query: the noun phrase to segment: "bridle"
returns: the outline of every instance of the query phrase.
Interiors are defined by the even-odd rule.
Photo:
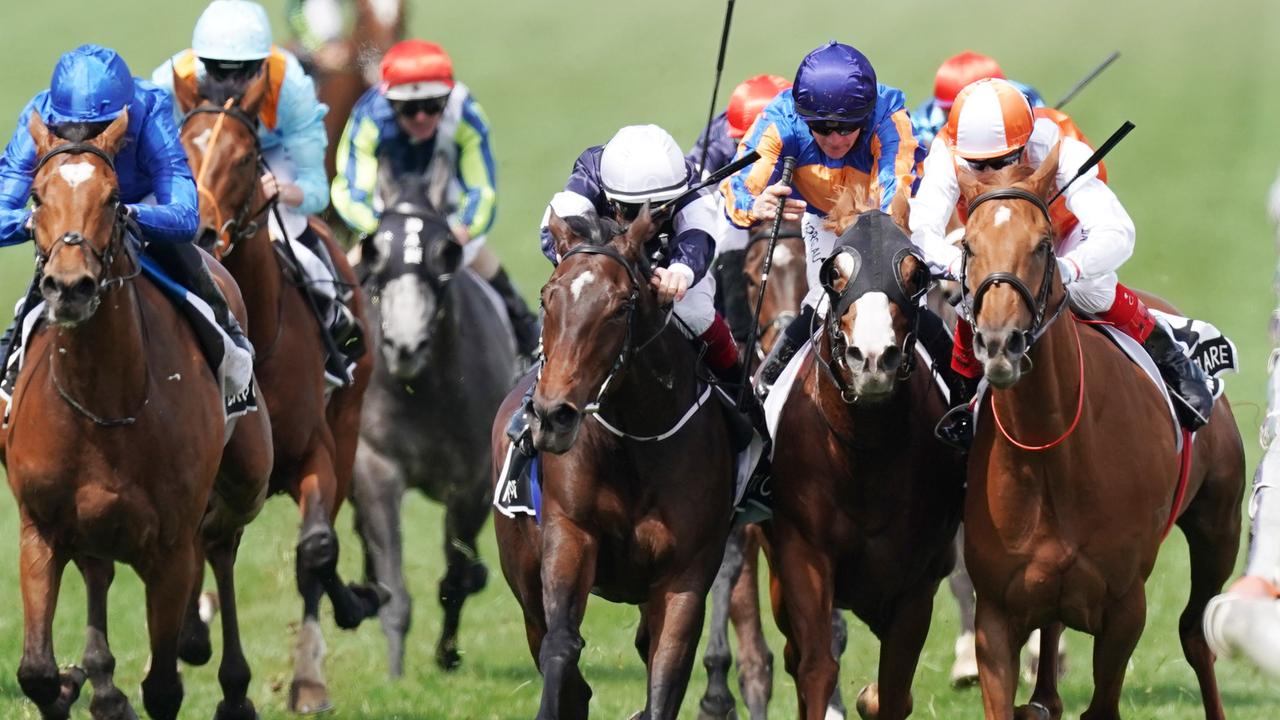
[[[206,184],[209,159],[220,135],[226,118],[230,117],[247,128],[253,140],[256,163],[260,172],[265,169],[257,121],[235,105],[236,98],[229,98],[222,106],[204,105],[191,109],[183,118],[179,128],[184,128],[194,115],[213,114],[218,116],[212,128],[198,167],[196,171],[196,185],[199,196],[208,202],[214,212],[217,225],[218,238],[213,252],[220,259],[231,253],[239,242],[252,238],[260,229],[259,218],[277,202],[277,196],[267,198],[257,210],[252,209],[254,193],[250,193],[233,217],[224,219],[218,201]]]

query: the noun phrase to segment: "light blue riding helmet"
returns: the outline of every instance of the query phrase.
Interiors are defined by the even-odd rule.
[[[49,100],[46,122],[51,124],[110,121],[120,115],[132,100],[135,89],[133,77],[126,63],[114,50],[91,44],[85,44],[62,55],[55,67],[50,81]]]
[[[199,17],[193,32],[192,49],[198,58],[237,62],[261,60],[269,56],[272,48],[272,31],[266,11],[260,4],[246,0],[214,0]]]

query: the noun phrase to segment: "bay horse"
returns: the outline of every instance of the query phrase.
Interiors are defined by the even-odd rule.
[[[256,118],[267,88],[267,76],[259,75],[240,96],[205,98],[194,80],[174,77],[175,96],[184,116],[181,139],[197,178],[202,228],[198,240],[213,247],[215,254],[244,290],[249,317],[248,333],[256,349],[255,370],[270,414],[275,464],[269,492],[289,494],[299,505],[301,518],[295,572],[303,604],[303,619],[294,654],[294,676],[290,685],[289,709],[300,712],[318,712],[331,706],[323,671],[324,645],[318,618],[321,597],[328,594],[338,626],[350,630],[375,613],[386,592],[377,587],[344,584],[337,573],[338,539],[333,523],[350,488],[363,396],[373,368],[368,353],[357,361],[351,385],[328,391],[324,375],[325,346],[319,324],[294,269],[288,275],[270,237],[265,215],[271,203],[260,188],[261,160]],[[355,287],[355,274],[325,228],[312,218],[313,226],[326,244],[340,281]],[[356,287],[349,307],[366,327],[363,294]]]
[[[921,298],[929,286],[929,272],[903,231],[884,213],[870,209],[843,232],[821,270],[827,313],[810,352],[801,361],[788,397],[769,399],[781,407],[774,439],[774,516],[766,525],[775,617],[786,638],[784,665],[795,678],[801,718],[822,719],[838,682],[838,665],[832,653],[831,618],[833,607],[847,608],[868,625],[881,641],[878,680],[858,694],[858,711],[865,718],[906,718],[912,710],[911,683],[930,623],[936,589],[952,567],[964,477],[961,456],[934,438],[933,428],[948,408],[930,372],[916,352]]]
[[[1032,704],[1015,710],[1017,650],[1033,628],[1044,629],[1044,648],[1052,647],[1063,624],[1095,636],[1093,660],[1094,695],[1082,719],[1117,718],[1126,667],[1147,618],[1144,584],[1174,518],[1188,540],[1191,568],[1190,597],[1178,624],[1184,653],[1197,676],[1207,719],[1224,717],[1212,662],[1200,622],[1205,607],[1231,573],[1238,550],[1244,462],[1242,443],[1227,399],[1216,402],[1209,424],[1196,433],[1185,488],[1179,488],[1178,429],[1159,388],[1111,341],[1066,310],[1069,297],[1058,275],[1046,202],[1055,189],[1059,155],[1056,147],[1037,170],[1019,164],[987,176],[960,172],[961,193],[970,210],[965,233],[963,286],[972,304],[976,351],[991,389],[984,399],[968,466],[968,488],[964,511],[966,563],[977,592],[977,657],[986,718],[1060,717],[1053,653],[1043,653]]]
[[[522,607],[530,650],[544,681],[538,718],[586,718],[591,691],[577,666],[584,642],[580,630],[589,592],[614,602],[639,604],[641,616],[635,645],[648,670],[646,719],[676,718],[686,690],[703,621],[706,595],[720,564],[732,516],[734,467],[726,416],[695,375],[696,354],[690,342],[670,323],[671,313],[659,307],[649,284],[644,246],[655,228],[646,208],[622,235],[603,232],[594,217],[574,228],[553,213],[549,224],[561,261],[542,290],[544,359],[529,412],[533,443],[540,452],[541,524],[531,517],[508,518],[495,511],[495,525],[503,573]],[[492,428],[494,468],[500,468],[507,449],[505,425],[533,380],[530,374],[505,399]],[[594,226],[587,241],[579,227]]]
[[[400,188],[396,201],[387,208],[371,241],[376,247],[365,288],[370,298],[370,346],[378,349],[373,378],[366,395],[352,491],[358,532],[364,543],[367,580],[380,582],[391,592],[379,614],[387,641],[390,676],[402,676],[405,638],[410,626],[411,603],[402,572],[401,500],[407,488],[415,488],[446,507],[443,544],[447,569],[439,584],[438,597],[444,609],[443,631],[436,648],[436,663],[450,671],[462,662],[456,641],[464,599],[485,587],[488,571],[479,557],[476,539],[489,514],[489,424],[516,375],[516,354],[510,330],[486,283],[461,265],[462,247],[454,239],[446,219],[427,202],[425,184],[409,183]]]
[[[113,682],[115,662],[107,642],[107,596],[116,561],[130,564],[145,585],[151,657],[142,688],[144,708],[155,719],[176,718],[184,694],[176,662],[184,612],[207,545],[227,612],[223,627],[226,646],[220,675],[224,696],[215,716],[225,720],[257,717],[246,693],[250,675],[237,634],[232,568],[240,530],[260,509],[271,458],[264,421],[247,414],[224,449],[223,395],[186,318],[142,271],[127,232],[112,158],[124,141],[129,118],[126,110],[96,137],[65,140],[54,135],[34,111],[28,125],[40,158],[34,172],[32,221],[38,256],[38,286],[47,308],[27,347],[27,358],[15,388],[5,451],[9,484],[19,508],[25,650],[17,673],[20,686],[45,718],[67,718],[86,678],[95,685],[90,709],[95,717],[134,717],[126,696]],[[63,571],[71,560],[84,576],[88,602],[86,645],[81,666],[59,671],[53,655],[52,627]],[[232,282],[225,285],[230,306],[244,319],[243,306]]]

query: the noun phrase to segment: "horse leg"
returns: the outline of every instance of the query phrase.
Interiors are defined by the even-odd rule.
[[[765,639],[761,621],[758,568],[759,548],[759,528],[748,528],[745,533],[743,566],[731,595],[729,611],[738,639],[737,669],[741,696],[752,720],[764,720],[772,693],[773,657]]]
[[[1026,712],[1034,712],[1037,705],[1047,711],[1049,717],[1055,720],[1062,716],[1063,704],[1058,691],[1058,681],[1061,675],[1060,663],[1065,659],[1060,652],[1060,646],[1063,629],[1062,623],[1056,621],[1039,629],[1039,657],[1034,688],[1031,699],[1031,705]]]
[[[703,658],[708,680],[707,688],[699,703],[699,720],[719,720],[736,717],[734,710],[734,699],[728,687],[728,675],[731,657],[727,626],[734,587],[743,567],[745,538],[745,527],[733,529],[728,538],[723,559],[711,588],[712,610],[707,643]],[[641,654],[647,661],[649,652],[645,651]],[[643,621],[641,627],[648,627]]]
[[[878,635],[880,640],[880,654],[877,682],[864,688],[857,699],[857,709],[861,718],[874,718],[878,720],[898,720],[907,717],[912,712],[913,702],[911,692],[912,681],[930,624],[936,586],[929,585],[901,598],[888,623]]]
[[[194,561],[194,582],[187,605],[181,633],[179,637],[178,653],[181,660],[189,665],[202,666],[208,663],[212,655],[212,648],[209,627],[200,615],[199,608],[204,578],[204,553],[202,547],[196,547]]]
[[[547,631],[539,648],[538,665],[544,679],[544,684],[538,720],[557,720],[561,718],[587,718],[591,692],[577,665],[584,642],[579,632],[590,590],[594,583],[597,547],[595,538],[564,520],[553,526],[549,521],[544,528],[543,546],[545,550],[541,573]]]
[[[234,575],[234,567],[241,535],[237,532],[212,544],[208,549],[208,555],[214,574],[223,615],[221,620],[223,644],[223,651],[218,676],[223,696],[216,709],[215,720],[256,720],[257,714],[252,701],[246,696],[251,678],[251,671],[243,652],[238,625],[238,615]]]
[[[355,629],[366,619],[377,614],[386,597],[386,589],[374,585],[344,584],[337,572],[339,545],[333,523],[341,503],[346,498],[345,485],[340,485],[333,460],[334,455],[327,443],[316,441],[304,466],[303,478],[300,484],[300,494],[303,499],[304,535],[299,542],[299,562],[306,561],[306,571],[319,580],[333,606],[335,623],[342,629]],[[310,509],[313,504],[319,508],[319,521],[311,520]]]
[[[356,526],[364,547],[366,581],[378,582],[389,591],[389,599],[379,610],[380,623],[387,641],[388,668],[391,677],[397,678],[403,675],[404,642],[411,625],[412,602],[403,579],[403,558],[401,528],[401,503],[405,489],[394,467],[362,447],[357,454],[359,475],[352,487]]]
[[[23,517],[20,544],[20,581],[24,612],[24,630],[23,653],[16,675],[24,694],[36,704],[45,720],[61,720],[69,717],[70,707],[78,697],[85,678],[84,672],[74,668],[60,674],[55,661],[52,640],[52,624],[63,572],[67,559],[54,551],[30,521]]]
[[[436,648],[436,662],[444,670],[455,670],[461,662],[457,639],[462,607],[468,596],[482,591],[487,584],[488,570],[478,555],[476,539],[489,513],[489,499],[486,494],[457,492],[446,509],[445,542],[446,573],[439,584],[438,597],[444,612],[442,633]]]
[[[288,707],[291,712],[310,714],[329,710],[331,704],[323,672],[325,645],[318,619],[320,601],[324,594],[324,586],[319,574],[325,566],[336,567],[337,557],[337,538],[328,520],[318,489],[313,487],[299,498],[303,517],[296,553],[296,583],[303,600],[303,620],[294,650],[294,676],[291,682]]]
[[[650,643],[648,670],[648,696],[646,706],[646,720],[675,720],[686,691],[694,662],[699,637],[705,615],[706,590],[713,580],[723,548],[703,550],[684,573],[654,587],[648,596],[647,609]]]
[[[838,680],[839,676],[840,662],[847,647],[848,639],[848,632],[847,623],[841,609],[833,607],[831,619],[832,633],[832,655],[836,662],[837,680],[833,688],[831,698],[828,702],[826,718],[830,720],[834,719],[843,720],[846,716],[846,708],[844,704]]]
[[[964,561],[963,526],[959,526],[955,539],[956,557],[955,568],[948,578],[948,586],[957,604],[959,614],[961,633],[957,638],[955,644],[955,657],[950,676],[952,684],[957,689],[972,687],[978,680],[978,671],[974,645],[975,641],[974,617],[975,603],[975,592]]]
[[[833,578],[829,560],[821,550],[812,546],[793,532],[783,533],[779,527],[775,535],[775,570],[781,589],[781,603],[787,619],[785,658],[788,671],[795,678],[800,717],[809,720],[823,720],[838,679],[838,667],[832,653]]]
[[[986,720],[1011,720],[1015,717],[1013,708],[1018,680],[1018,655],[1024,633],[1016,633],[1011,626],[1004,609],[978,595],[975,607],[975,649]]]
[[[1081,716],[1081,720],[1118,720],[1120,698],[1128,662],[1144,628],[1146,616],[1146,601],[1144,587],[1139,584],[1126,595],[1116,600],[1106,609],[1102,627],[1095,637],[1093,659],[1094,693],[1088,708]]]
[[[108,591],[114,577],[114,565],[112,561],[80,556],[76,562],[85,581],[88,604],[86,642],[81,664],[93,686],[93,694],[90,706],[91,716],[96,720],[136,720],[136,715],[132,709],[125,694],[114,685],[115,659],[110,650],[107,629],[107,605]]]
[[[187,545],[178,547],[154,566],[147,568],[144,576],[151,657],[149,669],[142,683],[143,703],[148,714],[155,720],[170,720],[176,718],[183,699],[183,687],[178,668],[177,648],[188,600],[193,586],[195,552],[192,546],[197,540],[193,537]]]

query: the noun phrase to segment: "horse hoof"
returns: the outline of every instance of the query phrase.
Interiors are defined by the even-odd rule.
[[[123,692],[116,688],[106,691],[96,691],[90,705],[90,715],[95,720],[139,720]]]
[[[377,582],[369,584],[347,584],[346,589],[351,599],[334,604],[335,622],[341,629],[348,630],[355,629],[366,619],[376,616],[381,606],[391,598],[389,589],[383,584]]]
[[[462,656],[456,647],[451,646],[438,648],[436,654],[436,661],[438,666],[443,670],[448,672],[456,670],[462,664]]]
[[[860,717],[864,720],[873,720],[878,717],[879,713],[880,701],[878,691],[878,687],[875,682],[864,687],[858,694],[855,705],[857,711]]]
[[[295,680],[291,683],[288,707],[289,711],[297,714],[310,715],[330,711],[332,707],[326,687],[322,684],[313,681],[303,680]]]
[[[1015,709],[1014,716],[1015,720],[1052,720],[1052,715],[1047,707],[1037,702],[1032,702],[1027,705],[1021,706]]]
[[[737,714],[732,699],[733,698],[713,700],[704,697],[701,701],[699,709],[698,720],[737,720]]]
[[[190,666],[202,666],[208,663],[212,656],[212,649],[209,628],[205,621],[198,617],[192,617],[189,622],[184,623],[178,646],[178,658]]]
[[[955,660],[952,667],[950,676],[953,689],[965,689],[975,686],[979,679],[976,659],[975,638],[972,633],[964,633],[957,638],[955,645]]]
[[[214,720],[258,720],[259,717],[253,704],[248,698],[244,698],[240,702],[230,705],[224,701],[220,701],[216,709],[214,716]]]

